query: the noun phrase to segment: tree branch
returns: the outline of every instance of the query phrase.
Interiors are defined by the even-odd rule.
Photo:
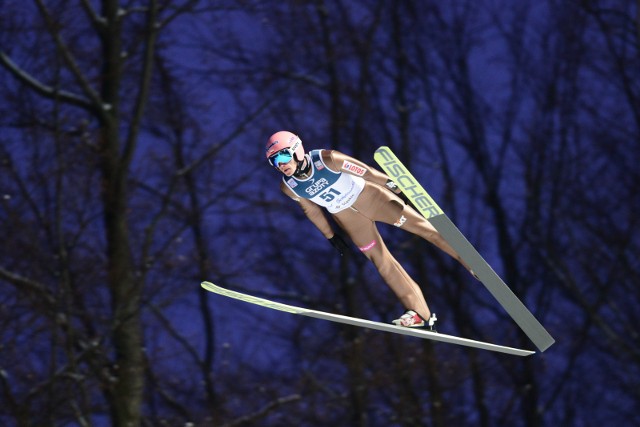
[[[55,300],[49,293],[41,283],[35,281],[11,272],[0,266],[0,278],[14,285],[19,291],[27,291],[38,297],[42,301],[46,302],[49,307],[55,307]]]
[[[148,11],[147,32],[144,60],[140,81],[140,88],[134,109],[134,113],[130,127],[130,131],[125,146],[123,161],[128,165],[135,150],[137,137],[150,90],[155,52],[155,45],[159,28],[156,21],[157,17],[157,0],[152,0]]]
[[[293,394],[288,396],[278,398],[264,406],[263,408],[251,414],[246,415],[240,417],[233,421],[229,423],[224,424],[223,427],[237,427],[243,425],[255,425],[256,421],[265,417],[269,413],[280,406],[288,403],[296,401],[301,399],[301,396],[297,394]]]
[[[88,0],[80,0],[80,3],[83,9],[89,18],[95,30],[99,32],[105,29],[107,23],[106,19],[98,14],[93,8],[91,4]]]
[[[38,8],[49,28],[49,31],[55,42],[65,63],[75,78],[87,97],[91,100],[95,111],[101,114],[105,111],[102,100],[98,93],[92,88],[90,84],[81,72],[80,68],[73,57],[69,49],[62,39],[58,31],[55,30],[55,24],[51,16],[42,0],[36,0]]]
[[[66,91],[61,91],[46,85],[36,79],[17,65],[4,51],[0,51],[0,64],[21,82],[25,84],[34,90],[39,94],[50,99],[58,99],[70,104],[89,110],[93,108],[92,104],[82,97],[73,93]]]

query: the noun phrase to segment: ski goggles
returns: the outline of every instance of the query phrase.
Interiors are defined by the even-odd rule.
[[[293,152],[290,148],[285,148],[268,157],[269,163],[277,169],[279,166],[279,164],[284,164],[290,162],[293,157]]]

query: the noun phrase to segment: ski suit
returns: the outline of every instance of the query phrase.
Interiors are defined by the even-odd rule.
[[[432,243],[456,259],[460,259],[457,254],[426,219],[408,205],[386,185],[391,181],[387,175],[353,158],[335,150],[314,150],[309,153],[307,160],[311,162],[311,170],[305,178],[284,176],[281,185],[281,190],[299,204],[308,218],[328,240],[334,236],[334,232],[324,213],[323,208],[327,210],[365,256],[371,260],[384,280],[407,309],[414,310],[425,320],[430,318],[430,311],[420,288],[388,250],[377,229],[376,222],[381,222],[396,226],[421,237]]]

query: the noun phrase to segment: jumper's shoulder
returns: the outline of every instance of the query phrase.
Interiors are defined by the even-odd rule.
[[[342,154],[335,150],[325,149],[321,149],[320,152],[320,156],[324,164],[331,170],[335,172],[339,170],[336,166],[335,157],[334,157],[336,153],[340,154]]]
[[[336,172],[346,172],[348,173],[362,176],[370,167],[363,162],[355,158],[337,150],[323,150],[322,155],[323,162],[332,170]],[[354,173],[355,170],[358,173]]]

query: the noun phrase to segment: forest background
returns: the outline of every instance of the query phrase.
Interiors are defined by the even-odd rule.
[[[311,0],[305,1],[199,0],[4,0],[0,11],[0,424],[6,426],[640,426],[640,283],[638,223],[640,219],[640,13],[637,0],[459,0],[447,1]],[[268,135],[283,128],[300,134],[306,148],[337,149],[373,165],[373,150],[384,144],[392,148],[476,247],[558,341],[547,352],[521,358],[307,319],[228,300],[199,289],[202,280],[286,303],[386,322],[403,310],[367,260],[354,248],[342,258],[278,189],[279,176],[263,158]],[[387,244],[423,288],[443,332],[515,347],[533,348],[488,292],[447,256],[403,231],[380,225]]]

